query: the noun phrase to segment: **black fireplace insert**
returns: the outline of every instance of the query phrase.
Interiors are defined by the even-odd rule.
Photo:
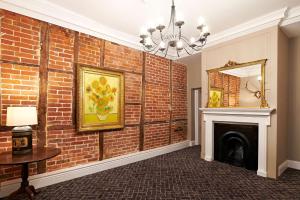
[[[258,126],[250,124],[234,124],[214,123],[214,156],[215,160],[216,160],[240,167],[243,167],[250,170],[257,170],[258,166]]]

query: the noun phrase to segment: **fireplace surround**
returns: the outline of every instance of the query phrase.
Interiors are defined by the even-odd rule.
[[[267,177],[267,127],[271,125],[271,114],[274,109],[270,108],[200,108],[203,114],[203,119],[205,123],[205,161],[214,161],[214,123],[230,123],[249,124],[258,125],[258,154],[257,175]]]

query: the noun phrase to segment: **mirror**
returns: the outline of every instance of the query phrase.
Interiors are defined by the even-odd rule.
[[[260,60],[246,63],[237,63],[230,60],[224,67],[208,70],[207,69],[208,77],[208,84],[209,88],[208,97],[209,95],[207,107],[215,108],[220,107],[268,107],[265,98],[265,66],[267,59]]]

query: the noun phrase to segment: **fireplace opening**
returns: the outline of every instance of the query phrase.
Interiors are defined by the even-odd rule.
[[[216,160],[240,167],[243,167],[250,170],[257,170],[258,166],[258,125],[231,124],[215,123],[214,126],[214,156]]]

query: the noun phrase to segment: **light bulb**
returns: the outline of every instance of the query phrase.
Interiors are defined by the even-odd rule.
[[[209,31],[209,30],[208,26],[204,26],[203,29],[203,33],[208,33]]]
[[[164,25],[164,18],[163,17],[159,17],[157,21],[158,23],[158,25]]]
[[[140,35],[147,35],[147,29],[143,26],[140,30]]]
[[[258,81],[261,81],[262,79],[261,75],[260,77],[259,75],[257,78]]]
[[[176,46],[178,50],[184,49],[183,48],[183,43],[180,39],[178,42],[177,40]]]
[[[150,37],[149,37],[145,39],[145,45],[152,45],[152,42]]]
[[[196,42],[194,41],[196,41],[194,37],[192,37],[190,39],[190,43],[192,44]]]
[[[159,45],[160,49],[164,49],[165,48],[165,44],[162,40]]]
[[[199,17],[198,20],[198,24],[199,26],[204,25],[205,21],[203,17]]]
[[[184,21],[184,17],[182,13],[178,13],[177,15],[176,13],[176,22],[183,22]]]
[[[147,25],[148,29],[152,29],[155,28],[155,23],[153,21],[149,21],[151,22],[148,22],[148,27]]]

